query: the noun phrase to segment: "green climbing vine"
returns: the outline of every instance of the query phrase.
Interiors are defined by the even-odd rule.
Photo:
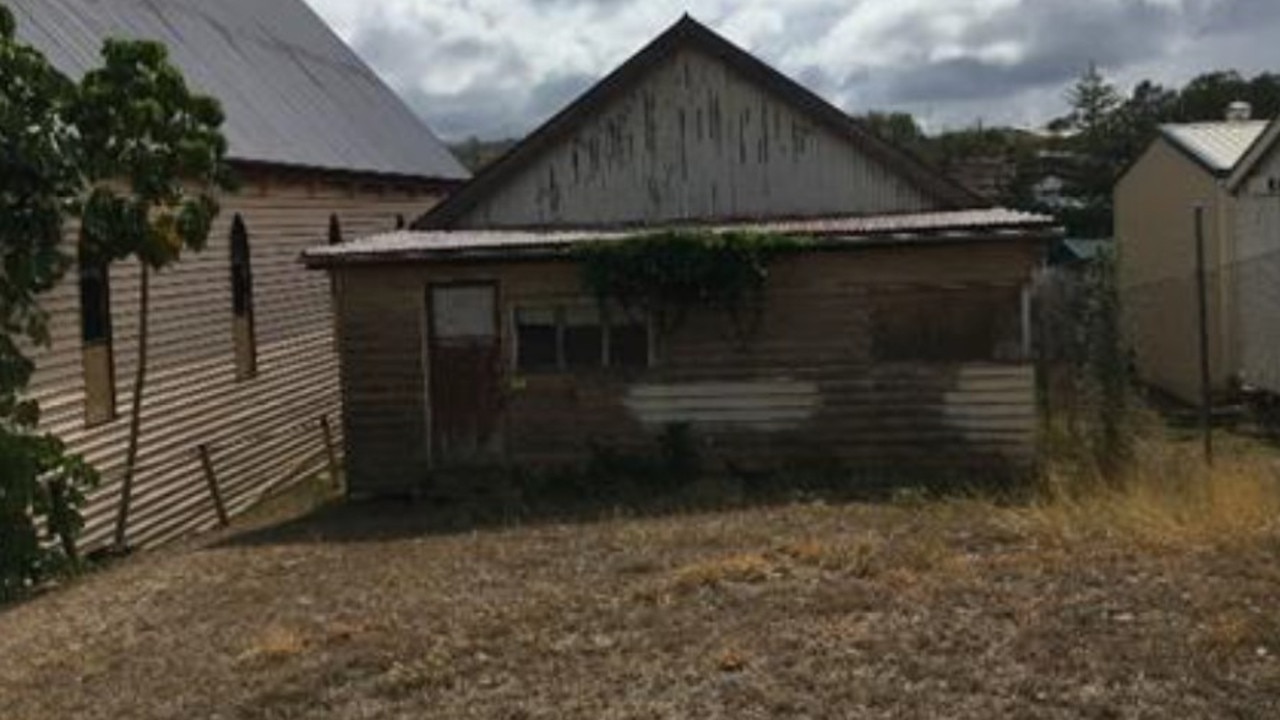
[[[726,313],[739,341],[745,341],[758,328],[763,308],[763,296],[771,261],[779,255],[800,248],[805,241],[793,237],[763,233],[735,232],[719,233],[708,231],[672,231],[637,235],[614,241],[585,243],[574,250],[581,263],[583,287],[604,305],[615,305],[631,315],[643,314],[652,320],[660,336],[667,336],[681,326],[692,308],[709,308]]]

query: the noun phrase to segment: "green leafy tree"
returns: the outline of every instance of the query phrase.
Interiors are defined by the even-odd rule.
[[[1096,135],[1105,132],[1112,113],[1122,104],[1122,97],[1113,84],[1106,80],[1096,65],[1091,63],[1081,76],[1067,93],[1067,98],[1071,108],[1068,118],[1070,128],[1084,135]]]
[[[901,112],[892,112],[872,111],[859,118],[863,126],[882,139],[923,158],[929,156],[931,148],[927,137],[911,113]]]
[[[1237,70],[1226,70],[1201,74],[1189,82],[1179,93],[1174,119],[1181,122],[1211,121],[1223,119],[1225,110],[1232,102],[1239,101],[1253,102],[1251,86]]]
[[[15,41],[14,17],[0,4],[0,603],[15,599],[63,564],[76,561],[75,540],[81,528],[79,511],[86,490],[96,482],[96,474],[80,458],[68,454],[58,438],[38,434],[39,405],[23,396],[35,367],[25,351],[49,343],[46,314],[38,303],[41,295],[55,286],[71,263],[60,249],[64,218],[73,210],[81,185],[73,151],[74,135],[62,117],[74,94],[74,85],[51,67],[40,53]],[[42,536],[42,527],[60,541],[51,549]]]
[[[1071,109],[1068,115],[1052,125],[1071,134],[1066,148],[1075,154],[1071,192],[1081,204],[1077,207],[1063,209],[1060,214],[1069,234],[1081,237],[1108,237],[1112,234],[1113,215],[1112,188],[1116,178],[1128,160],[1117,153],[1120,138],[1118,120],[1125,100],[1114,85],[1106,79],[1096,65],[1091,63],[1066,94]]]
[[[204,247],[219,208],[214,195],[233,184],[225,159],[227,146],[220,130],[224,118],[217,100],[191,92],[180,71],[169,62],[165,46],[153,42],[108,40],[103,49],[104,67],[85,74],[70,115],[79,131],[85,171],[91,186],[83,211],[85,250],[95,260],[110,262],[132,259],[140,265],[137,355],[127,449],[115,535],[116,547],[125,547],[128,516],[137,464],[147,366],[150,275],[176,263],[185,251],[199,251]]]

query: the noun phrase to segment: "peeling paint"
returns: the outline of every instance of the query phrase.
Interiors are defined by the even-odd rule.
[[[661,65],[575,130],[574,134],[514,177],[499,191],[458,221],[461,227],[508,227],[544,223],[592,225],[677,221],[691,218],[885,213],[923,211],[934,206],[910,183],[863,155],[853,142],[817,124],[802,111],[746,80],[718,59],[687,49]]]

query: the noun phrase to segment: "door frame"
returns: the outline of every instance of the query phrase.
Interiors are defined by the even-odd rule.
[[[436,396],[433,350],[437,332],[433,300],[434,290],[441,289],[488,288],[492,290],[494,339],[500,358],[506,345],[501,311],[502,303],[501,282],[495,278],[431,281],[426,284],[423,299],[426,332],[423,343],[423,366],[426,396],[424,405],[428,470],[436,470],[440,465],[437,447]]]

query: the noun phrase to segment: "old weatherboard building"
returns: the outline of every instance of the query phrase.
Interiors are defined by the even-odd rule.
[[[875,137],[842,112],[690,18],[683,19],[407,230],[307,251],[306,264],[330,271],[337,293],[349,483],[354,493],[400,492],[421,489],[433,471],[457,465],[569,463],[582,460],[589,444],[641,445],[670,425],[687,425],[708,454],[724,461],[765,463],[800,454],[866,465],[917,463],[989,467],[1023,463],[1031,457],[1035,424],[1034,374],[1028,356],[1028,286],[1056,227],[1043,217],[990,208],[907,154]],[[703,307],[672,330],[600,302],[585,291],[576,252],[658,230],[691,227],[804,239],[802,246],[771,264],[758,322],[746,343],[729,333],[724,314]]]
[[[7,0],[16,15],[19,38],[41,50],[57,68],[75,77],[97,64],[103,40],[112,36],[162,41],[195,89],[222,101],[231,156],[242,186],[236,194],[221,198],[223,209],[206,249],[153,278],[149,379],[144,408],[140,463],[128,538],[134,544],[154,543],[214,522],[197,447],[207,447],[227,506],[232,512],[254,502],[269,485],[295,475],[322,457],[316,431],[299,429],[323,416],[338,417],[339,393],[329,281],[298,266],[298,253],[315,243],[389,230],[422,212],[468,174],[420,121],[301,0],[267,2],[174,0]],[[104,472],[104,485],[89,505],[86,545],[99,546],[109,535],[116,510],[136,352],[137,268],[128,263],[105,267],[79,266],[45,302],[52,315],[52,349],[39,353],[32,391],[43,407],[43,428],[61,436]]]

